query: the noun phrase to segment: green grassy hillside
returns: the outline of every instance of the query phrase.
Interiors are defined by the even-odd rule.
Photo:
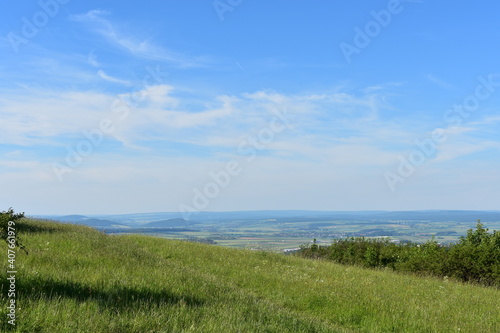
[[[23,332],[281,332],[500,332],[500,289],[461,284],[434,278],[423,278],[380,271],[338,265],[330,262],[290,257],[271,253],[232,249],[202,244],[168,240],[143,236],[109,236],[86,227],[25,220],[18,223],[23,243],[29,252],[28,256],[18,250],[16,261],[17,269],[18,314],[16,330]],[[8,331],[6,297],[7,245],[2,241],[0,252],[6,254],[1,262],[2,305],[0,309],[1,331]]]

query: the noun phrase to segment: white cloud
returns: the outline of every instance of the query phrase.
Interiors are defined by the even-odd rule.
[[[452,160],[475,153],[492,149],[496,149],[500,148],[500,140],[495,140],[495,138],[485,134],[487,130],[487,125],[491,125],[496,122],[495,118],[487,117],[483,119],[469,124],[468,128],[464,126],[463,127],[455,126],[442,129],[442,132],[446,139],[443,143],[438,145],[437,155],[433,162],[443,162]]]
[[[205,164],[212,160],[237,158],[246,159],[237,148],[251,137],[258,138],[260,132],[268,127],[277,110],[286,110],[290,126],[273,137],[257,154],[275,163],[281,161],[292,168],[303,165],[315,168],[319,164],[341,175],[353,175],[363,169],[370,170],[392,167],[411,145],[414,139],[421,134],[411,126],[404,127],[379,118],[380,111],[384,106],[379,96],[372,94],[357,96],[345,93],[291,95],[261,91],[233,96],[216,96],[208,100],[181,92],[169,85],[156,85],[140,91],[116,95],[91,92],[58,92],[32,89],[27,97],[20,92],[0,97],[1,108],[0,115],[9,125],[0,135],[3,144],[50,147],[59,147],[60,157],[55,160],[64,160],[66,154],[65,145],[75,145],[83,136],[82,132],[97,129],[101,120],[107,118],[112,119],[115,128],[108,136],[123,143],[125,148],[152,157],[172,153],[179,156],[198,158],[200,149],[206,149],[208,155],[198,160]],[[466,127],[451,127],[444,130],[449,140],[438,147],[437,156],[432,163],[440,163],[488,149],[499,149],[499,142],[492,139],[477,137],[477,133],[482,133],[491,121],[488,117],[481,125]],[[115,103],[122,100],[129,113],[122,120],[119,113],[113,112]],[[192,150],[165,150],[172,144],[180,143],[199,147]],[[395,148],[394,144],[407,141],[408,145]],[[122,167],[121,175],[131,174],[129,169]],[[24,160],[19,166],[31,167]],[[39,159],[47,159],[42,150]],[[9,168],[8,164],[1,164],[0,168]],[[132,157],[127,163],[133,163]],[[119,150],[112,150],[116,155]]]
[[[180,102],[177,98],[173,97],[172,94],[175,89],[173,86],[165,85],[158,85],[154,86],[151,86],[138,92],[139,95],[143,96],[144,100],[142,101],[150,107],[163,108],[174,108],[178,106]]]
[[[472,143],[468,143],[463,141],[461,142],[454,142],[446,143],[440,146],[436,157],[433,162],[443,162],[452,160],[478,152],[483,151],[490,148],[491,146],[490,144],[482,142]]]
[[[128,81],[123,80],[110,76],[107,74],[102,70],[98,70],[97,72],[98,76],[107,81],[111,82],[118,83],[126,85],[130,85],[131,83]]]
[[[91,129],[109,112],[113,97],[104,94],[92,92],[62,92],[31,89],[26,96],[27,91],[20,91],[6,95],[0,95],[0,103],[2,107],[0,114],[4,123],[8,125],[0,133],[0,142],[7,144],[27,145],[47,144],[51,143],[57,145],[56,137],[60,135],[71,135],[84,129]]]
[[[392,125],[376,120],[381,105],[374,95],[357,97],[344,93],[299,95],[289,95],[261,91],[233,96],[217,96],[210,100],[200,100],[199,96],[180,94],[172,85],[157,85],[138,91],[115,95],[87,91],[79,92],[60,92],[31,89],[27,98],[22,91],[0,97],[3,107],[0,114],[10,125],[7,130],[0,133],[0,138],[7,143],[27,145],[37,143],[60,145],[59,136],[79,136],[83,130],[96,129],[103,118],[113,119],[116,127],[111,135],[131,147],[141,141],[156,140],[182,142],[204,146],[212,145],[226,147],[231,143],[236,144],[247,136],[258,134],[260,130],[267,127],[277,111],[284,113],[289,120],[290,130],[281,140],[288,140],[291,154],[293,145],[308,136],[307,145],[314,151],[321,147],[360,144],[359,140],[354,143],[349,141],[349,137],[359,136],[370,139],[362,144],[376,146],[377,142],[387,140],[397,132]],[[121,100],[123,110],[127,110],[127,117],[120,117],[115,106]]]

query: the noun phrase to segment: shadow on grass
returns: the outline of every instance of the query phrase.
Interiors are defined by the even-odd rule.
[[[183,305],[191,307],[203,306],[204,301],[190,295],[175,294],[167,291],[158,291],[147,288],[147,286],[140,288],[131,288],[118,285],[113,287],[103,288],[97,288],[76,282],[68,281],[56,281],[52,279],[36,278],[20,278],[16,283],[19,293],[19,298],[29,298],[33,299],[42,298],[54,299],[65,298],[70,298],[80,302],[95,301],[104,309],[120,312],[132,308],[136,308],[141,305]]]

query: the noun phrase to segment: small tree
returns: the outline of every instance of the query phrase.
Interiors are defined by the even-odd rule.
[[[9,227],[9,222],[13,222],[15,223],[20,219],[24,218],[24,213],[14,213],[14,209],[10,208],[6,211],[2,211],[0,214],[0,236],[5,242],[9,243],[8,241],[9,231],[8,233]],[[24,245],[20,241],[20,240],[17,234],[16,236],[14,245],[20,248],[27,253]]]
[[[476,226],[476,230],[470,229],[468,230],[466,238],[462,237],[461,236],[461,241],[465,244],[470,245],[477,246],[484,242],[486,242],[489,238],[488,229],[485,229],[483,225],[480,220],[478,218]]]

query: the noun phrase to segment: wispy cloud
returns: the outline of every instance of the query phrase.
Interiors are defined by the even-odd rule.
[[[484,119],[470,124],[466,127],[453,126],[442,130],[443,135],[446,137],[446,141],[442,144],[437,146],[437,154],[433,162],[435,163],[451,161],[460,158],[476,153],[491,150],[500,150],[500,140],[489,135],[485,135],[489,126],[492,122],[485,119],[493,119],[486,117]]]
[[[100,67],[100,65],[94,52],[95,51],[90,51],[87,57],[87,61],[91,66],[96,67]]]
[[[500,122],[500,116],[488,116],[481,119],[470,123],[471,126],[482,125],[489,125],[494,124]]]
[[[167,62],[180,67],[196,67],[205,66],[207,62],[207,57],[194,57],[180,54],[158,45],[148,37],[147,38],[135,36],[129,31],[127,32],[120,31],[107,17],[111,16],[110,11],[98,10],[92,10],[83,14],[73,15],[71,18],[75,21],[85,23],[93,31],[106,39],[112,45],[124,50],[137,57],[145,59]]]
[[[2,107],[0,114],[4,122],[10,125],[0,132],[0,142],[5,144],[26,145],[57,144],[57,137],[61,135],[71,135],[87,128],[92,128],[98,120],[104,116],[110,110],[110,106],[113,100],[112,96],[93,92],[66,92],[29,88],[30,90],[23,89],[9,94],[0,95],[0,103]]]
[[[476,153],[491,150],[489,149],[500,150],[500,143],[495,141],[487,140],[475,140],[472,142],[466,142],[459,140],[444,144],[440,147],[436,158],[433,162],[444,162],[454,160]]]
[[[452,90],[454,87],[453,85],[439,78],[432,74],[429,73],[424,77],[434,84],[444,89],[448,90]]]
[[[129,81],[123,80],[110,76],[105,72],[102,70],[98,70],[97,72],[98,76],[107,81],[121,84],[126,85],[131,85],[131,83]]]

